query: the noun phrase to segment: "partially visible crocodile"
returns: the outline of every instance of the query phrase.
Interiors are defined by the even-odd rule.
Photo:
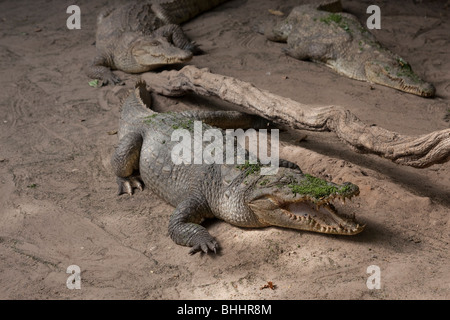
[[[88,69],[88,76],[94,79],[101,79],[105,85],[109,82],[117,84],[122,82],[111,70],[117,69],[129,73],[139,73],[148,71],[165,65],[186,62],[191,59],[197,48],[186,36],[179,25],[201,13],[210,9],[227,0],[154,0],[128,3],[117,8],[105,10],[98,15],[97,22],[96,42],[97,54]]]
[[[178,244],[192,247],[190,253],[216,251],[218,243],[200,223],[206,218],[216,217],[239,227],[261,227],[274,226],[339,235],[355,235],[365,228],[355,220],[354,215],[338,213],[331,201],[337,199],[345,200],[359,194],[359,187],[351,183],[336,184],[302,173],[301,169],[294,163],[284,160],[279,161],[280,165],[277,173],[272,175],[260,175],[261,163],[237,165],[233,164],[174,164],[171,154],[174,146],[180,142],[171,141],[172,134],[176,128],[188,129],[192,134],[194,120],[202,120],[202,131],[213,127],[206,123],[235,127],[238,120],[243,127],[263,127],[260,118],[233,111],[190,111],[166,113],[157,113],[149,109],[151,102],[151,97],[144,83],[138,83],[135,88],[124,101],[121,111],[119,126],[119,143],[111,160],[112,167],[115,173],[119,187],[119,194],[125,193],[132,194],[134,188],[142,189],[144,183],[156,194],[176,208],[169,220],[169,235]]]
[[[301,60],[310,60],[323,63],[330,67],[338,73],[357,80],[366,81],[390,87],[406,92],[426,97],[434,97],[436,88],[431,84],[424,81],[414,73],[409,63],[399,56],[384,48],[368,30],[362,26],[354,15],[342,12],[342,7],[340,1],[333,1],[322,5],[302,5],[294,8],[286,19],[279,23],[275,27],[267,29],[265,33],[268,39],[274,41],[287,42],[288,47],[284,50],[288,55]]]

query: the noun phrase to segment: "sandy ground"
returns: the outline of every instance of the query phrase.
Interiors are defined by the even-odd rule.
[[[83,70],[95,53],[95,18],[100,9],[121,1],[78,1],[82,14],[81,30],[68,30],[66,9],[73,2],[39,1],[1,1],[0,7],[0,298],[5,299],[450,299],[449,215],[450,201],[450,163],[444,163],[423,170],[399,166],[373,155],[355,154],[332,134],[295,131],[282,133],[281,156],[299,164],[303,171],[338,182],[349,181],[359,185],[362,194],[348,205],[367,226],[365,232],[353,237],[330,236],[275,228],[245,230],[217,220],[207,221],[206,226],[222,245],[219,255],[188,255],[188,248],[175,245],[168,236],[167,227],[172,208],[149,191],[136,192],[134,196],[116,196],[116,182],[108,163],[118,137],[109,132],[117,130],[119,100],[140,76],[117,72],[126,82],[126,86],[91,88]],[[250,82],[263,89],[305,103],[317,105],[337,104],[349,109],[363,121],[405,134],[416,135],[450,127],[450,6],[448,1],[343,1],[344,9],[354,14],[365,24],[367,5],[377,4],[381,7],[382,29],[373,31],[383,44],[404,57],[421,77],[435,84],[438,97],[426,99],[387,88],[341,77],[326,67],[286,57],[281,51],[283,44],[269,42],[255,31],[262,24],[280,19],[268,13],[270,8],[287,13],[300,1],[234,0],[202,15],[184,25],[187,34],[198,43],[207,54],[195,57],[190,64]],[[157,99],[157,106],[163,110],[190,108],[218,108],[203,99],[191,97],[186,100]],[[67,267],[76,264],[81,268],[81,291],[66,288]],[[370,290],[366,285],[369,265],[380,267],[381,290]],[[269,281],[276,285],[276,290],[259,289]],[[306,133],[307,140],[298,141]]]

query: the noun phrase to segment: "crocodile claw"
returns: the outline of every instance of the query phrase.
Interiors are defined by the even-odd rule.
[[[101,86],[105,86],[109,84],[116,85],[125,85],[125,82],[119,77],[115,74],[109,70],[106,71],[101,74]]]
[[[217,254],[218,244],[215,240],[211,240],[206,242],[206,241],[199,244],[194,245],[190,251],[189,252],[190,255],[192,255],[198,252],[202,252],[207,253],[210,251],[212,251],[216,254]]]
[[[125,84],[118,76],[114,75],[109,78],[105,79],[104,78],[102,85],[108,85],[106,84],[110,83],[114,85],[121,85],[121,86]]]
[[[131,177],[123,178],[118,177],[117,179],[118,187],[118,195],[120,195],[124,193],[126,193],[131,196],[133,193],[133,189],[136,188],[140,190],[141,192],[143,189],[143,183],[139,176],[132,176]]]

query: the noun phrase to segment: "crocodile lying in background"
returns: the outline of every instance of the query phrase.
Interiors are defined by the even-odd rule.
[[[330,67],[338,73],[357,80],[366,81],[390,87],[406,92],[425,97],[433,97],[435,93],[435,87],[419,78],[413,71],[410,65],[402,58],[383,47],[369,31],[359,23],[356,17],[351,14],[342,12],[340,1],[335,1],[320,5],[302,5],[294,8],[286,19],[280,22],[276,26],[265,31],[266,37],[271,41],[287,42],[287,48],[283,50],[289,55],[299,60],[310,60],[322,63]]]
[[[152,101],[144,83],[138,83],[135,88],[124,101],[121,111],[119,126],[119,143],[111,160],[119,187],[119,194],[125,193],[132,194],[134,188],[142,189],[144,183],[154,192],[176,208],[169,221],[169,235],[178,244],[192,247],[190,253],[216,251],[218,243],[200,223],[206,218],[218,218],[240,227],[261,227],[274,226],[332,234],[355,235],[365,228],[355,220],[354,215],[346,215],[338,212],[331,202],[336,199],[344,200],[359,194],[359,189],[356,185],[349,183],[338,185],[303,173],[297,165],[285,160],[280,160],[277,173],[272,175],[259,175],[261,168],[259,164],[251,164],[247,162],[243,165],[227,164],[174,164],[171,155],[175,142],[170,141],[173,131],[177,128],[183,128],[193,132],[193,120],[202,120],[203,129],[215,128],[205,123],[234,127],[239,119],[239,125],[247,127],[260,127],[261,118],[232,111],[190,111],[166,113],[157,113],[149,109]]]
[[[201,13],[210,9],[226,1],[227,0],[155,0],[129,3],[114,9],[108,9],[98,14],[97,23],[96,42],[97,54],[88,69],[87,73],[90,78],[102,80],[104,85],[109,82],[117,84],[122,82],[110,69],[115,69],[130,73],[142,73],[166,65],[186,62],[191,59],[197,48],[186,36],[179,25]]]

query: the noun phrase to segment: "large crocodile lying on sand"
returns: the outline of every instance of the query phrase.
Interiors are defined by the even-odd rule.
[[[218,5],[227,0],[154,0],[128,3],[120,7],[107,9],[98,15],[97,22],[96,42],[97,54],[88,69],[88,74],[90,78],[102,80],[105,85],[109,82],[117,84],[122,82],[110,69],[115,69],[130,73],[139,73],[148,71],[165,65],[185,62],[191,59],[197,48],[186,36],[179,25],[189,20],[197,15]]]
[[[169,221],[169,235],[178,244],[192,247],[190,253],[216,251],[218,243],[200,223],[206,218],[218,218],[240,227],[259,227],[276,226],[331,234],[354,235],[365,229],[355,220],[354,215],[338,213],[332,203],[336,199],[345,200],[359,194],[359,189],[356,185],[349,183],[338,185],[303,173],[297,165],[285,160],[280,160],[277,173],[270,175],[260,175],[261,165],[247,162],[243,165],[229,164],[174,164],[171,154],[176,142],[171,141],[172,132],[177,128],[183,128],[193,132],[193,121],[202,120],[203,129],[214,128],[208,124],[235,127],[236,121],[240,121],[239,125],[250,127],[259,125],[260,119],[239,112],[227,111],[190,111],[167,113],[156,113],[150,109],[151,97],[144,83],[138,83],[136,87],[124,101],[121,112],[119,127],[119,142],[111,161],[119,187],[119,194],[124,193],[132,194],[134,188],[142,189],[144,183],[154,192],[176,208]]]
[[[322,63],[330,67],[338,73],[357,80],[366,81],[394,88],[406,92],[426,97],[433,97],[435,93],[435,87],[419,78],[413,71],[410,65],[402,58],[382,46],[376,39],[357,19],[354,15],[342,12],[341,1],[334,1],[319,5],[302,5],[294,8],[288,17],[272,28],[268,28],[265,33],[269,40],[283,42],[287,42],[287,47],[284,51],[289,55],[300,60],[310,60]]]

